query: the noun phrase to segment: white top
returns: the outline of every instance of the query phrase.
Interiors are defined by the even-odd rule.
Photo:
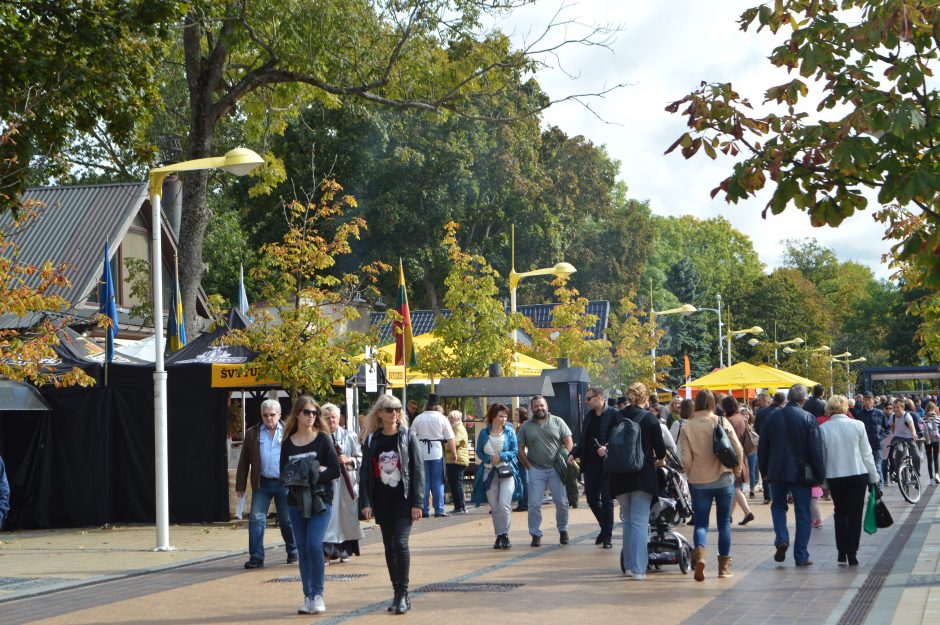
[[[903,417],[892,416],[892,420],[894,427],[894,436],[899,439],[913,439],[915,427],[914,420],[909,412],[905,412]]]
[[[820,427],[823,446],[826,479],[868,474],[870,483],[878,482],[878,475],[864,425],[860,422],[841,414],[835,414]]]
[[[491,456],[490,466],[498,466],[506,463],[502,461],[500,456],[497,455],[503,451],[504,445],[504,438],[505,432],[498,434],[494,434],[491,432],[486,444],[484,446],[483,452],[490,456]]]
[[[443,459],[443,449],[441,441],[451,440],[455,438],[452,427],[449,421],[442,413],[434,411],[425,411],[414,418],[411,424],[411,430],[419,440],[422,459],[423,461]]]

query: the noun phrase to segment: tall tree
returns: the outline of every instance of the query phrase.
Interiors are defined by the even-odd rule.
[[[0,209],[18,211],[20,194],[29,183],[44,182],[43,175],[66,170],[69,164],[63,159],[63,151],[82,133],[105,133],[130,145],[141,119],[147,119],[160,98],[152,77],[165,52],[168,25],[180,16],[183,3],[175,0],[156,2],[149,0],[11,0],[0,3],[0,115],[5,127],[13,132],[0,144]]]
[[[672,364],[672,357],[668,355],[658,355],[655,364],[657,376],[655,385],[651,352],[658,345],[664,330],[656,328],[649,319],[649,312],[635,305],[636,294],[632,293],[619,302],[616,312],[612,317],[608,334],[614,350],[614,358],[610,367],[602,375],[600,379],[605,386],[625,392],[626,388],[633,382],[642,381],[651,389],[656,388],[664,375],[664,370]]]
[[[287,120],[297,115],[299,103],[315,101],[335,108],[352,99],[377,105],[449,115],[475,115],[518,88],[520,76],[536,68],[534,58],[551,48],[555,54],[559,49],[541,36],[524,49],[514,49],[505,34],[484,30],[481,22],[490,15],[499,15],[518,4],[513,0],[382,0],[374,3],[357,0],[333,0],[311,4],[282,1],[253,2],[249,0],[197,0],[191,3],[183,21],[183,61],[188,89],[186,159],[210,156],[226,141],[217,134],[221,123],[231,116],[243,117],[246,136],[254,140],[282,132]],[[183,185],[183,212],[180,245],[181,287],[185,310],[193,311],[197,288],[206,270],[202,258],[203,237],[211,216],[206,203],[207,171],[187,173]],[[262,192],[284,178],[282,162],[269,153],[267,166],[258,173]],[[613,31],[599,27],[583,37],[564,40],[561,44],[605,45]],[[520,114],[533,115],[551,104],[547,99]],[[548,25],[549,32],[564,25],[562,20]]]
[[[349,241],[358,237],[367,224],[359,218],[344,219],[345,208],[356,206],[354,198],[343,194],[341,186],[332,181],[324,181],[315,194],[286,205],[284,214],[288,222],[288,228],[281,241],[265,245],[260,251],[262,264],[253,271],[253,276],[260,285],[265,306],[253,310],[254,322],[249,328],[230,332],[226,338],[234,344],[247,346],[259,354],[252,364],[260,370],[260,377],[275,381],[295,398],[301,390],[311,393],[328,392],[333,379],[346,377],[355,371],[355,357],[362,353],[366,345],[376,343],[376,328],[367,333],[352,331],[344,326],[358,316],[354,308],[347,306],[352,294],[373,282],[378,272],[388,270],[387,266],[376,265],[362,266],[358,272],[339,278],[328,273],[337,257],[350,252]]]
[[[445,236],[441,245],[446,249],[452,264],[445,282],[447,289],[443,302],[450,312],[449,316],[436,317],[434,333],[439,340],[418,351],[420,369],[433,377],[473,377],[485,375],[490,364],[497,363],[508,369],[512,352],[512,324],[503,304],[498,298],[499,288],[497,282],[498,274],[482,256],[471,254],[461,249],[457,237],[459,226],[453,222],[445,225]]]
[[[690,367],[693,378],[701,377],[718,364],[715,338],[716,326],[702,314],[691,315],[676,315],[657,317],[657,324],[663,327],[665,332],[660,348],[663,353],[673,355],[672,365],[667,369],[667,383],[674,389],[685,382],[684,355],[690,358]],[[685,257],[668,270],[666,285],[680,302],[696,304],[701,300],[699,279],[694,263]]]

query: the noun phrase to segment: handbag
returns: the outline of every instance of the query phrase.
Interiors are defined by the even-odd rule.
[[[867,534],[872,535],[876,533],[878,528],[876,516],[876,503],[877,495],[873,488],[870,489],[863,523],[863,529]]]
[[[512,477],[513,473],[511,467],[508,465],[499,465],[496,469],[496,476],[501,479],[506,478]]]
[[[748,423],[745,428],[743,438],[741,442],[745,454],[749,455],[757,451],[759,442],[759,435],[754,428],[752,424]]]
[[[887,507],[881,498],[877,498],[875,505],[875,517],[877,528],[882,529],[890,527],[894,521]]]
[[[713,433],[713,452],[723,466],[733,469],[739,465],[740,461],[736,452],[730,441],[729,437],[723,427],[723,417],[719,416],[719,421],[715,426]]]

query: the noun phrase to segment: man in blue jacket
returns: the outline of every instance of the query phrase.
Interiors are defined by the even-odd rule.
[[[771,515],[776,536],[774,543],[776,548],[775,561],[784,562],[790,542],[787,524],[787,494],[792,493],[796,519],[795,528],[794,559],[797,566],[808,566],[812,564],[809,558],[808,543],[811,532],[811,487],[824,481],[825,471],[820,430],[815,417],[801,408],[807,396],[806,386],[798,384],[789,389],[787,406],[769,415],[761,430],[758,452],[758,459],[762,475],[766,475],[771,489]],[[805,475],[804,466],[812,469],[812,476]]]

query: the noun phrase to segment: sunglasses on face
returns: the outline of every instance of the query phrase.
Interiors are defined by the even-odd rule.
[[[391,414],[397,412],[401,412],[402,408],[400,407],[387,407],[382,409],[386,414]]]
[[[321,412],[317,409],[313,409],[304,408],[302,411],[303,415],[308,416],[319,416]]]

